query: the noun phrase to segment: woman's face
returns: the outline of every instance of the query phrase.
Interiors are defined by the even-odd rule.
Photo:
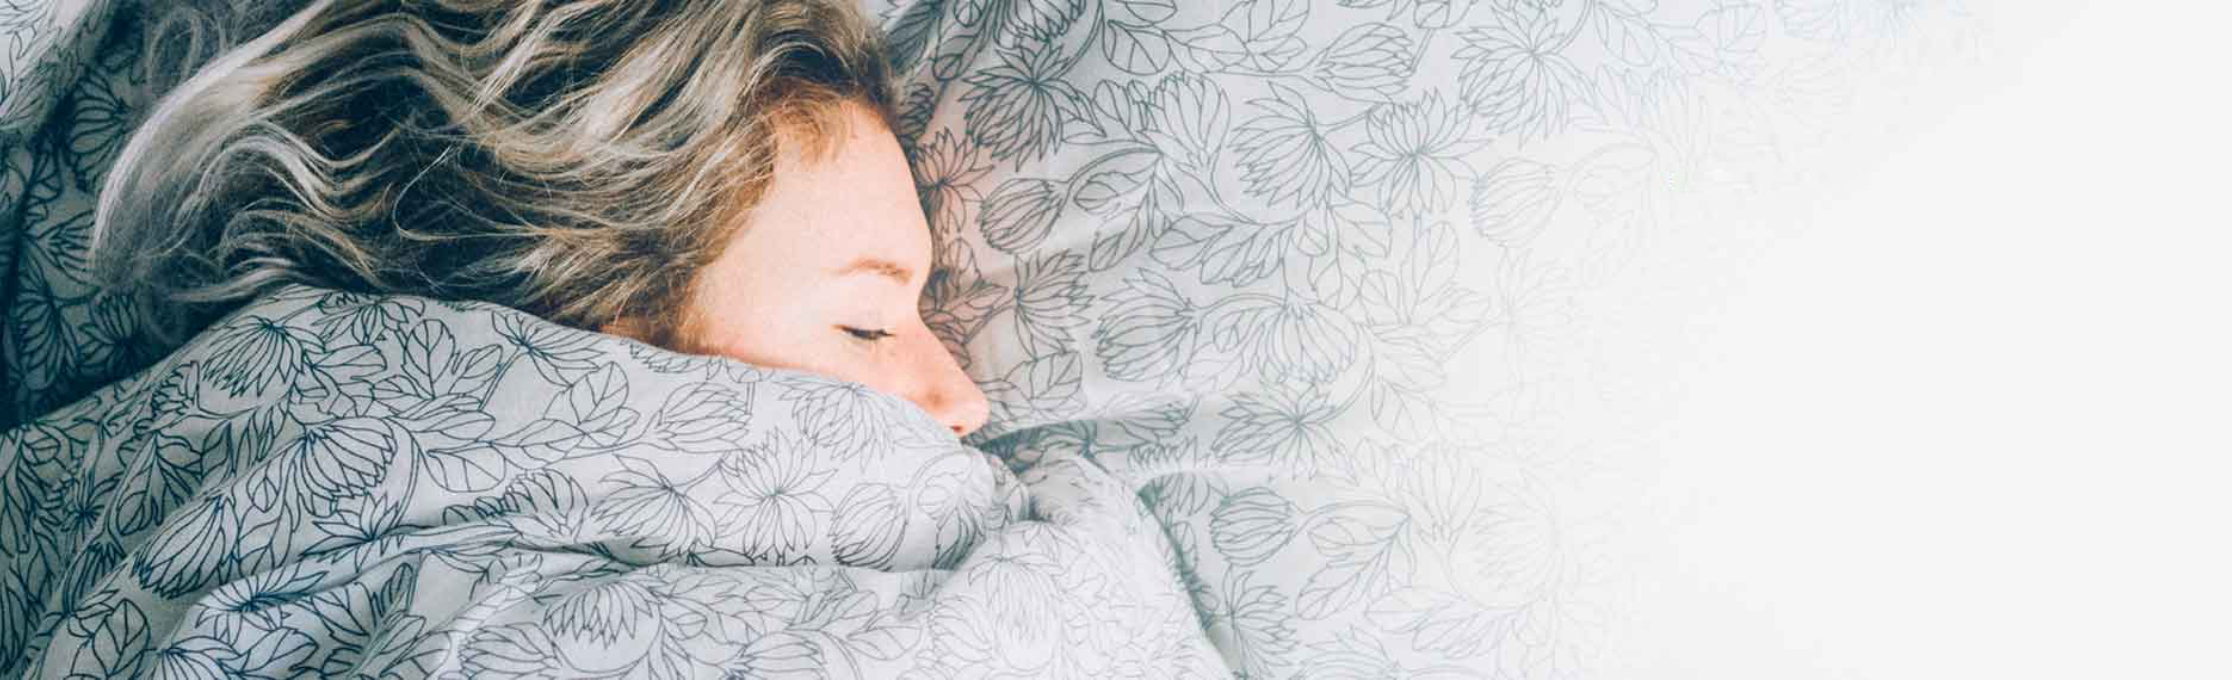
[[[782,140],[773,179],[719,258],[701,273],[683,331],[690,351],[725,356],[764,366],[801,370],[848,380],[909,399],[962,436],[979,428],[987,416],[987,399],[923,322],[917,306],[930,269],[933,243],[906,158],[894,135],[864,105],[844,104],[845,124],[826,127],[841,138],[830,140],[818,157],[806,157],[790,139]]]

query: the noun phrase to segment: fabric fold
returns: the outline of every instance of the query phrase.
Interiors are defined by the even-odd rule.
[[[567,329],[494,305],[362,296],[294,286],[238,310],[148,370],[0,438],[10,489],[37,489],[0,541],[18,577],[0,585],[12,615],[35,623],[0,640],[27,677],[237,674],[707,677],[798,672],[843,677],[978,675],[992,667],[1017,675],[1066,677],[1224,675],[1172,567],[1172,553],[1133,492],[1085,459],[1052,457],[1018,474],[958,440],[915,406],[852,383],[663,351],[620,338]]]

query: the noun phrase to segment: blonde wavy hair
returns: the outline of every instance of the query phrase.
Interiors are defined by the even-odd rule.
[[[155,22],[150,58],[180,61],[197,52],[217,55],[165,95],[127,144],[98,195],[93,265],[110,291],[134,296],[149,331],[174,341],[232,305],[284,283],[495,302],[578,328],[600,328],[622,319],[643,319],[655,344],[669,344],[700,270],[714,259],[772,178],[779,137],[821,155],[846,102],[865,104],[891,126],[893,107],[887,65],[873,28],[844,0],[318,0],[289,13],[235,0],[207,0],[169,9]],[[278,25],[234,46],[227,35],[273,18]]]

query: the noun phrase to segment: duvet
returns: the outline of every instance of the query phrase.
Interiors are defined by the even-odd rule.
[[[292,288],[237,311],[149,369],[10,431],[0,441],[6,581],[0,584],[0,668],[27,677],[1211,677],[1228,675],[1172,566],[1173,551],[1133,490],[1079,457],[1044,456],[1019,471],[957,441],[917,408],[854,384],[667,352],[626,340],[568,329],[501,307]]]

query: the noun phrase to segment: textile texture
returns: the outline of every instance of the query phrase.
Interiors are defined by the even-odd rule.
[[[1398,0],[1108,1],[886,0],[877,6],[907,72],[902,126],[946,267],[925,300],[926,315],[994,396],[994,419],[978,441],[1020,466],[1045,456],[1082,455],[1136,485],[1173,542],[1209,634],[1236,672],[1248,677],[1580,677],[1608,652],[1621,600],[1616,512],[1597,502],[1620,473],[1618,410],[1592,401],[1613,386],[1582,358],[1594,296],[1658,241],[1735,228],[1732,207],[1809,180],[1808,156],[1858,98],[1888,95],[1967,41],[1973,23],[1963,2],[1843,0]]]
[[[1171,569],[1167,543],[1130,490],[1085,460],[1045,461],[1016,476],[906,403],[853,384],[667,352],[610,336],[566,329],[499,307],[329,292],[296,287],[237,312],[158,364],[0,438],[9,467],[5,652],[30,664],[26,677],[253,676],[691,677],[956,675],[1203,677],[1224,673]]]

